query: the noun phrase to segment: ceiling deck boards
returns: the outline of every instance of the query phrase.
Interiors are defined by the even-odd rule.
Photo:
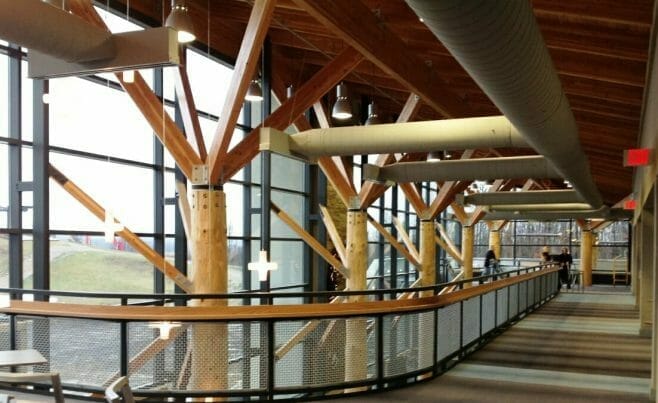
[[[416,64],[396,60],[389,54],[380,54],[363,61],[345,79],[353,95],[361,105],[372,99],[378,103],[385,120],[393,121],[410,93],[422,80],[430,77],[441,82],[422,98],[433,98],[434,108],[423,102],[413,120],[439,119],[444,117],[436,111],[447,105],[448,115],[456,117],[495,115],[500,113],[472,79],[412,11],[403,0],[344,0],[328,2],[315,0],[277,0],[268,35],[273,47],[273,69],[283,65],[287,73],[274,75],[276,79],[286,81],[272,84],[280,88],[293,84],[297,89],[348,46],[373,46],[372,35],[381,35],[372,24],[380,25]],[[632,170],[621,166],[622,150],[637,145],[654,4],[654,0],[531,0],[535,15],[579,127],[583,148],[589,159],[593,176],[607,204],[613,204],[630,193]],[[229,60],[235,60],[251,11],[253,0],[187,0],[196,23],[197,45],[205,52],[207,44]],[[157,22],[169,12],[169,1],[130,0],[131,15],[144,15]],[[343,9],[343,17],[334,10],[317,10],[319,3],[324,8],[343,6],[359,10],[355,18]],[[503,155],[527,154],[528,150],[504,150]],[[118,10],[125,11],[126,0],[113,1]],[[332,90],[323,97],[328,104],[335,96]],[[391,72],[390,64],[397,64],[397,72]],[[318,19],[310,16],[306,9],[311,9]],[[386,68],[376,57],[385,58]]]

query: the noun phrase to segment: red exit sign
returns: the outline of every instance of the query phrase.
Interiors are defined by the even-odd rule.
[[[640,148],[638,149],[630,149],[624,151],[624,166],[626,167],[645,166],[650,164],[651,149],[647,148]]]

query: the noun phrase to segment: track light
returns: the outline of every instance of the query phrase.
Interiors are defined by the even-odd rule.
[[[337,99],[333,107],[332,112],[332,117],[340,120],[344,120],[352,118],[351,104],[348,97],[348,93],[346,85],[342,83],[337,86]]]
[[[245,99],[250,102],[258,102],[263,100],[263,97],[262,90],[258,82],[258,80],[252,80],[249,86]]]
[[[371,125],[377,124],[381,124],[382,122],[379,116],[379,113],[377,105],[376,106],[374,102],[371,102],[368,106],[368,117],[365,123],[366,126]]]
[[[172,0],[172,9],[165,22],[165,26],[173,29],[178,32],[178,43],[189,43],[196,39],[194,32],[194,27],[188,12],[188,7],[185,5],[184,0]]]

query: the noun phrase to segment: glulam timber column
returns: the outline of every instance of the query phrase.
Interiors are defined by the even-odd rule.
[[[462,228],[462,247],[463,273],[463,279],[473,279],[473,250],[474,230],[474,226],[468,226],[464,225]],[[463,284],[465,288],[470,287],[472,284],[469,282]]]
[[[436,282],[436,263],[435,220],[421,220],[420,225],[420,263],[419,271],[421,287],[434,285]],[[433,342],[432,338],[434,325],[433,316],[427,313],[422,313],[418,315],[418,359],[419,367],[425,367],[432,364],[433,352]],[[432,290],[420,291],[419,297],[429,297],[435,295]],[[430,374],[424,374],[420,379],[423,379]]]
[[[653,279],[654,275],[653,268],[655,247],[654,242],[654,230],[653,226],[654,216],[653,211],[644,207],[641,214],[640,221],[642,236],[641,234],[640,265],[638,269],[639,279],[639,291],[640,297],[639,301],[640,319],[640,325],[639,334],[643,337],[651,337],[652,331],[653,301]],[[652,197],[649,197],[647,203],[651,203]]]
[[[490,229],[489,234],[489,249],[494,251],[497,260],[501,260],[501,249],[500,232],[501,231],[497,230]]]
[[[365,211],[358,209],[350,209],[347,213],[346,251],[348,274],[346,286],[350,291],[365,290],[367,285],[366,279],[367,259],[367,215]],[[367,379],[367,325],[366,318],[353,318],[346,321],[345,360],[345,382],[363,380]],[[350,296],[347,302],[360,302],[366,300],[366,296]],[[362,389],[358,388],[346,390],[350,392],[354,392]]]
[[[419,272],[420,276],[420,287],[435,285],[436,281],[436,254],[435,231],[435,224],[434,220],[421,220],[420,227],[420,263],[421,263]],[[420,297],[432,296],[433,292],[430,290],[420,292]]]
[[[583,286],[588,287],[592,285],[592,247],[593,241],[592,232],[589,230],[583,230],[581,234],[581,269],[583,273]]]
[[[193,246],[191,279],[193,283],[195,293],[226,293],[228,288],[227,232],[226,219],[226,205],[225,194],[221,188],[194,188],[192,192],[191,215],[191,242]],[[209,324],[201,323],[192,325],[191,347],[191,371],[188,386],[188,390],[226,390],[228,385],[228,328],[226,324]],[[191,302],[192,306],[220,306],[227,305],[227,301],[214,299],[208,300],[198,299]]]

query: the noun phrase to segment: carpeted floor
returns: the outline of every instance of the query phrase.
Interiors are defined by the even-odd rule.
[[[433,380],[390,392],[333,400],[337,402],[369,403],[374,402],[556,402],[601,403],[649,402],[651,355],[651,339],[638,337],[639,321],[633,298],[626,290],[598,287],[583,293],[564,293],[508,330],[445,374]]]

